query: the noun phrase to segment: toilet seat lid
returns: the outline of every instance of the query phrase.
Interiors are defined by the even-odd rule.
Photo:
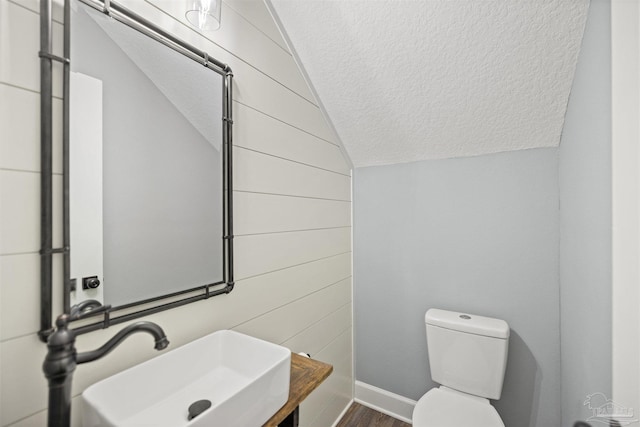
[[[502,420],[494,407],[485,399],[469,395],[443,387],[430,390],[418,401],[414,409],[412,419],[414,427],[504,427]]]

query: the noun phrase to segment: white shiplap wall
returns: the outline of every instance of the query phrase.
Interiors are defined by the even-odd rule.
[[[181,2],[127,0],[123,3],[143,16],[229,64],[234,70],[235,155],[234,180],[237,285],[233,293],[147,317],[164,327],[174,348],[218,329],[231,328],[287,346],[296,352],[303,351],[334,365],[334,374],[302,405],[301,426],[324,427],[331,425],[352,398],[351,243],[351,171],[277,28],[262,1],[228,0],[223,6],[223,27],[206,39],[181,21],[181,13],[170,9]],[[0,426],[45,426],[47,387],[41,368],[46,346],[37,339],[39,308],[39,84],[38,40],[39,34],[38,0],[0,0]],[[135,335],[104,359],[78,367],[74,376],[73,425],[79,426],[80,393],[93,382],[157,355],[147,337]],[[81,336],[78,340],[79,352],[98,347],[121,328],[117,327]],[[60,199],[61,158],[54,158],[55,201]],[[55,48],[61,48],[61,9],[55,6]],[[61,106],[61,87],[55,84],[54,114],[59,117]],[[60,153],[60,127],[56,124],[54,153]],[[55,286],[60,287],[58,258],[54,264]],[[60,79],[60,66],[55,66],[54,78]],[[60,240],[59,226],[56,231],[56,245]]]

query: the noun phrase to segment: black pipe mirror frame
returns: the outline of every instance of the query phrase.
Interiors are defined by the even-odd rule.
[[[63,256],[63,305],[65,313],[70,313],[70,261],[69,178],[69,105],[70,83],[70,0],[64,0],[64,45],[62,58],[52,53],[52,0],[40,0],[40,47],[41,97],[41,266],[41,320],[39,336],[45,343],[54,330],[52,322],[53,308],[52,264],[54,253]],[[233,249],[232,144],[232,93],[233,73],[229,66],[212,58],[206,53],[168,33],[147,20],[113,1],[107,0],[78,0],[88,5],[169,47],[223,76],[223,142],[223,277],[222,281],[116,307],[104,306],[85,317],[100,317],[100,320],[74,329],[76,335],[100,329],[210,297],[231,292],[234,286]],[[62,125],[63,177],[63,199],[62,203],[63,231],[63,244],[61,248],[53,248],[52,129],[52,91],[53,83],[52,70],[54,61],[63,64],[63,121]]]

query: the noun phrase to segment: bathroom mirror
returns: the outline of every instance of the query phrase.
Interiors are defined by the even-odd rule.
[[[105,327],[155,312],[229,292],[233,289],[231,170],[231,70],[202,51],[176,38],[113,1],[65,0],[65,58],[58,58],[64,63],[63,210],[63,248],[43,248],[43,256],[59,252],[63,255],[64,313],[70,313],[73,306],[90,300],[94,309],[86,313],[90,319],[75,329],[80,333]],[[43,309],[42,337],[50,327],[51,309],[47,312]],[[43,296],[51,282],[43,269]],[[43,297],[43,307],[52,304]]]

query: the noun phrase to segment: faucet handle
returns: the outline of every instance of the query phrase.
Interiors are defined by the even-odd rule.
[[[67,314],[62,314],[56,318],[56,329],[53,334],[49,336],[47,341],[47,345],[49,349],[57,349],[56,351],[60,350],[68,346],[73,344],[75,341],[75,335],[73,331],[68,329],[68,323],[70,320],[70,316]]]
[[[62,328],[66,328],[70,319],[70,315],[66,314],[63,313],[57,317],[55,322],[56,326],[58,329]]]

